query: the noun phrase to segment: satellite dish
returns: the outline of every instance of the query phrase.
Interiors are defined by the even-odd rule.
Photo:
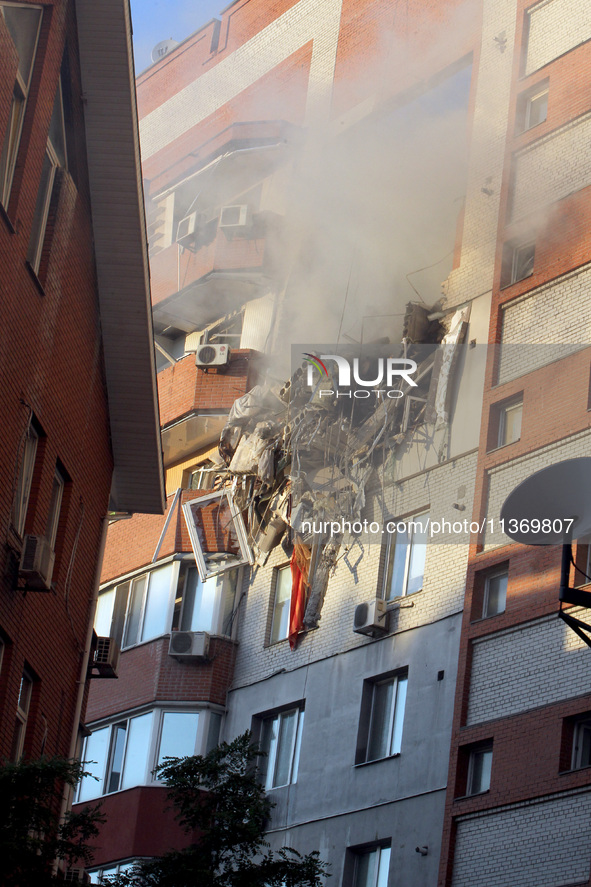
[[[519,484],[507,498],[501,510],[501,518],[504,522],[504,532],[515,541],[526,545],[561,544],[581,538],[591,533],[591,457],[582,457],[564,461],[540,470]]]
[[[158,43],[153,49],[151,54],[152,62],[157,62],[167,54],[174,48],[179,45],[178,41],[169,38]]]

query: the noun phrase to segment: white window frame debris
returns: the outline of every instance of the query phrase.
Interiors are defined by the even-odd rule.
[[[199,497],[185,503],[182,507],[196,562],[202,582],[225,571],[248,563],[252,565],[254,561],[248,542],[247,532],[241,515],[234,503],[230,493],[226,490],[208,495]],[[217,500],[221,504],[225,500],[227,504],[240,551],[240,557],[229,556],[221,560],[212,562],[211,558],[203,551],[202,543],[199,537],[199,529],[195,521],[195,515],[193,510]]]

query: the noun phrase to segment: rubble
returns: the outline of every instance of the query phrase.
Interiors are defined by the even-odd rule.
[[[236,509],[244,514],[248,541],[256,565],[264,565],[271,551],[281,543],[292,560],[292,611],[290,621],[290,642],[293,648],[299,630],[315,627],[320,619],[328,578],[337,560],[342,540],[338,535],[311,538],[301,532],[305,521],[358,520],[365,505],[365,489],[375,469],[422,424],[444,427],[449,419],[451,387],[459,346],[465,336],[470,306],[449,316],[447,331],[440,321],[429,320],[429,309],[411,303],[407,308],[401,356],[416,361],[415,387],[402,382],[403,394],[398,398],[340,396],[334,379],[329,374],[311,389],[308,385],[307,365],[301,365],[279,390],[269,385],[258,385],[234,402],[220,440],[219,452],[225,466],[216,479],[216,487],[230,493]],[[364,379],[374,379],[375,357],[370,348],[359,360],[359,375]]]

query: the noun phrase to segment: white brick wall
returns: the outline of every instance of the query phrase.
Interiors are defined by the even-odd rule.
[[[474,641],[469,706],[467,721],[469,725],[499,718],[587,693],[591,685],[591,656],[588,646],[554,614],[547,617]],[[556,594],[558,610],[558,587]]]
[[[586,883],[589,875],[589,844],[591,840],[591,794],[587,791],[546,798],[533,804],[512,806],[499,812],[465,818],[458,822],[454,872],[452,882],[453,887],[527,887],[554,887]]]
[[[530,292],[525,296],[509,303],[504,307],[502,341],[499,375],[499,385],[521,376],[577,350],[591,342],[591,266],[587,265],[575,271]]]
[[[519,219],[589,185],[591,181],[591,155],[588,148],[591,137],[591,114],[588,113],[551,133],[516,154],[514,162],[515,185],[512,208],[512,220]]]
[[[306,111],[306,124],[327,117],[330,106],[342,0],[302,0],[231,54],[141,120],[140,129],[142,156],[144,161],[189,130],[254,83],[312,39],[313,45]]]
[[[583,42],[591,38],[591,6],[587,0],[545,0],[530,9],[529,37],[528,42],[525,74],[529,74]]]
[[[503,503],[511,491],[522,481],[537,471],[564,460],[590,455],[591,432],[586,430],[529,454],[501,465],[488,473],[489,485],[487,512],[487,518],[494,520],[495,533],[491,533],[487,522],[484,538],[486,546],[510,544],[511,540],[499,531],[497,523]],[[537,516],[532,514],[532,519]]]
[[[505,138],[512,73],[516,10],[514,0],[486,0],[482,5],[482,33],[479,58],[479,67],[475,78],[478,84],[470,145],[470,159],[467,183],[460,266],[451,272],[446,282],[446,295],[450,306],[492,290],[501,182],[504,164]],[[501,53],[494,37],[504,32],[507,39],[506,50]],[[485,194],[482,190],[483,186],[493,194]]]

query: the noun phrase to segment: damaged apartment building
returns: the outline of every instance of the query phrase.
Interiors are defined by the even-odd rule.
[[[538,848],[537,884],[589,883],[589,853],[570,854],[550,836],[543,816],[586,797],[586,762],[569,754],[591,702],[567,685],[565,647],[582,663],[587,650],[555,634],[557,550],[531,551],[480,529],[498,516],[505,494],[538,466],[585,452],[588,413],[566,381],[570,373],[588,391],[588,300],[584,299],[589,172],[577,148],[591,110],[576,74],[586,65],[591,28],[580,0],[547,0],[530,7],[516,0],[326,2],[235,0],[213,21],[163,53],[137,80],[167,501],[166,516],[137,515],[110,525],[94,630],[116,653],[90,692],[85,753],[96,777],[81,784],[80,802],[102,797],[107,819],[90,874],[91,882],[184,842],[152,770],[164,757],[198,753],[250,729],[267,754],[260,773],[274,806],[267,833],[271,846],[319,851],[337,884],[355,887],[533,884],[517,849],[507,849],[507,827]],[[528,684],[527,659],[554,655],[561,676],[555,691]],[[538,786],[524,750],[534,734],[557,753],[539,752],[551,789]],[[519,765],[508,765],[516,717],[524,725]],[[538,733],[533,712],[552,703],[561,709]],[[503,682],[520,686],[513,705],[504,703]],[[550,379],[560,395],[549,408]],[[518,673],[509,673],[514,643]]]

